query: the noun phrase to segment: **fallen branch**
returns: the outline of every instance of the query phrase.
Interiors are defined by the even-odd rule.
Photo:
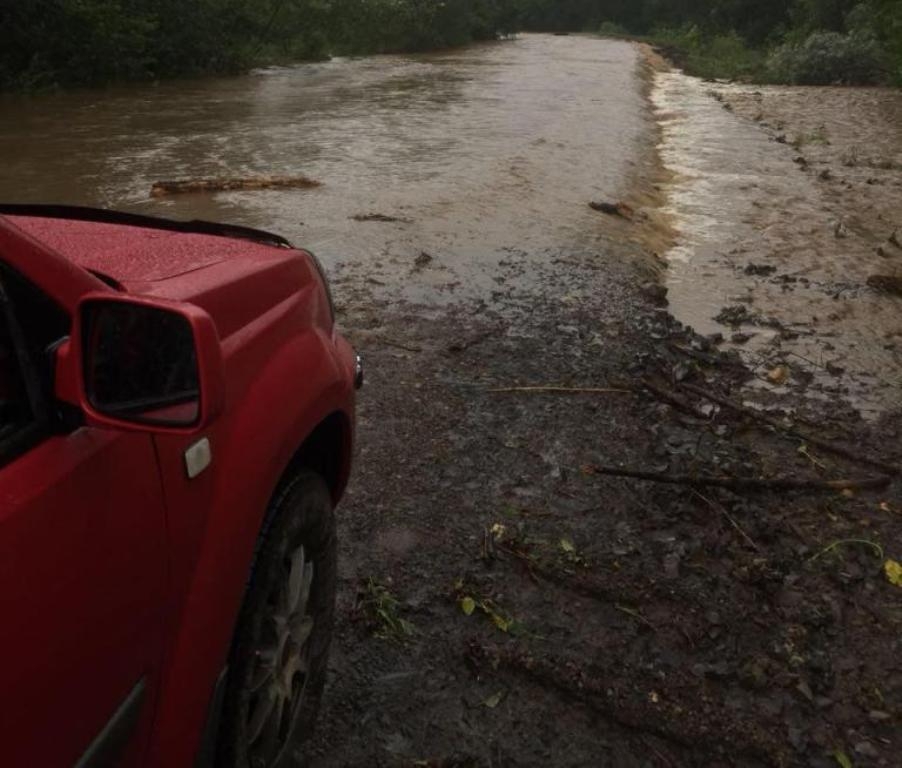
[[[710,421],[710,415],[706,415],[675,393],[657,385],[647,379],[642,379],[641,383],[643,387],[654,395],[660,400],[670,405],[675,409],[702,421]]]
[[[875,477],[844,480],[811,480],[792,478],[740,478],[728,476],[680,475],[604,466],[593,466],[588,467],[594,474],[638,479],[661,483],[694,486],[720,487],[735,490],[800,490],[823,491],[861,490],[885,488],[892,480],[888,477]]]
[[[634,211],[631,206],[623,202],[612,203],[601,201],[592,201],[588,204],[593,210],[614,216],[618,216],[631,221],[634,215]]]
[[[320,186],[321,182],[316,181],[304,176],[286,177],[268,177],[181,180],[158,181],[153,184],[151,190],[151,196],[158,197],[173,194],[198,193],[243,190],[256,190],[274,188],[312,188]]]
[[[709,499],[693,489],[692,493],[698,498],[704,502],[716,511],[720,512],[729,522],[745,541],[756,551],[760,551],[760,547],[750,537],[734,518],[730,514],[724,506]]]
[[[362,214],[356,214],[349,217],[352,220],[360,222],[382,222],[386,223],[399,222],[409,223],[409,220],[389,215],[378,213],[366,213]]]
[[[493,670],[504,669],[522,676],[598,713],[629,730],[652,735],[691,750],[703,764],[714,764],[715,760],[706,760],[708,753],[720,755],[724,744],[730,744],[730,756],[748,755],[755,761],[770,765],[785,765],[779,741],[764,729],[732,717],[724,710],[712,711],[705,719],[693,717],[692,707],[674,696],[675,691],[667,691],[667,695],[654,698],[648,693],[661,684],[659,679],[645,679],[634,670],[622,667],[582,666],[579,660],[547,653],[540,657],[532,656],[523,648],[499,648],[484,646],[472,640],[467,651],[471,663]],[[697,684],[681,680],[684,684],[681,690],[700,696],[698,692],[689,687]]]
[[[791,427],[787,427],[777,420],[770,417],[765,414],[744,406],[729,399],[710,392],[692,384],[681,384],[682,388],[699,396],[768,425],[777,430],[825,451],[857,463],[873,467],[892,476],[902,475],[902,468],[858,453],[850,449],[802,433]]]
[[[708,365],[723,365],[723,359],[718,356],[685,347],[674,342],[668,342],[668,347],[679,353],[683,354],[691,358]]]
[[[594,388],[551,386],[522,386],[518,387],[505,387],[488,389],[487,391],[491,393],[542,393],[565,394],[633,394],[632,390],[612,388]]]

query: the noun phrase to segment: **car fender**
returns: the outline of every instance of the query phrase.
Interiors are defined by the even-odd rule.
[[[239,405],[229,404],[225,418],[213,431],[214,459],[216,465],[204,524],[173,537],[174,584],[189,584],[178,601],[175,618],[175,638],[165,668],[154,744],[148,765],[189,765],[194,758],[216,681],[226,661],[235,622],[244,594],[265,512],[286,467],[307,436],[329,415],[339,411],[351,425],[354,399],[353,380],[348,374],[347,350],[335,344],[331,335],[320,329],[309,328],[285,342],[255,374]],[[160,450],[162,468],[167,481],[181,469],[164,464],[179,452]],[[171,516],[201,511],[190,503],[184,511],[173,501],[169,509]],[[285,403],[276,428],[272,428],[273,409]]]

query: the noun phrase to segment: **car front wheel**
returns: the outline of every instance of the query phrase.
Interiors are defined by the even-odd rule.
[[[283,488],[269,509],[245,600],[241,609],[229,665],[228,684],[220,726],[219,765],[237,768],[282,768],[300,764],[300,749],[313,730],[325,681],[328,652],[332,634],[336,585],[336,542],[332,500],[324,479],[310,470],[300,470]]]

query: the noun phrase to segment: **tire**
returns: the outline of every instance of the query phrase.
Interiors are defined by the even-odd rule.
[[[336,538],[331,496],[323,478],[309,470],[301,470],[282,488],[268,510],[267,523],[262,534],[244,603],[241,608],[229,662],[228,681],[220,724],[217,766],[232,768],[284,768],[301,764],[301,746],[312,734],[324,686],[334,618],[336,585]]]

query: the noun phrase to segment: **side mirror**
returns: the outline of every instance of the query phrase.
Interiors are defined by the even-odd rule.
[[[78,305],[71,340],[57,354],[57,394],[61,399],[77,402],[92,425],[152,432],[194,432],[205,427],[221,412],[224,400],[224,375],[220,343],[214,322],[207,313],[194,305],[137,297],[95,293],[84,296]]]

